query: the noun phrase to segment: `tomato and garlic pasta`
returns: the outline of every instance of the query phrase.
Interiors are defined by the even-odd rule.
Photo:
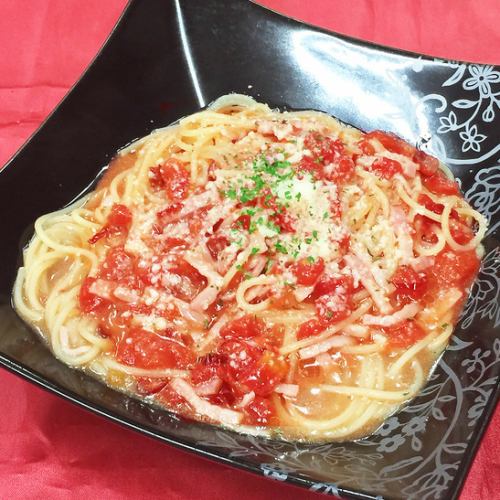
[[[348,440],[366,436],[421,389],[450,336],[480,264],[482,238],[487,227],[484,218],[466,203],[450,173],[435,159],[393,135],[378,131],[364,133],[318,111],[278,112],[245,96],[231,95],[218,99],[211,107],[154,132],[118,153],[92,194],[71,207],[38,218],[15,285],[14,300],[18,313],[41,333],[57,358],[74,367],[81,367],[109,385],[188,417],[248,432],[278,433],[288,439],[321,440]]]

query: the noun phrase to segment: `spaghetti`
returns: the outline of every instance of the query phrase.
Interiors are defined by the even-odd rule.
[[[280,113],[245,96],[231,95],[219,99],[211,107],[141,139],[118,153],[92,195],[71,206],[38,219],[12,294],[18,313],[41,333],[56,356],[68,365],[86,370],[112,386],[189,417],[220,424],[247,432],[280,433],[287,439],[328,440],[354,439],[371,433],[390,414],[418,393],[448,340],[479,266],[486,221],[463,198],[456,184],[437,160],[392,135],[377,131],[366,133],[344,125],[326,114],[310,111]]]

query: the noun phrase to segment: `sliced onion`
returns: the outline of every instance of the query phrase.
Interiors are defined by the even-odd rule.
[[[307,359],[315,357],[320,354],[326,352],[332,348],[336,348],[354,344],[354,340],[350,337],[342,335],[335,335],[322,342],[320,342],[304,348],[299,351],[299,355],[301,359]]]
[[[299,390],[299,386],[295,384],[280,384],[275,388],[275,392],[290,397],[295,398],[298,394]]]
[[[171,383],[171,386],[181,397],[185,399],[197,414],[207,417],[215,421],[230,425],[235,425],[240,423],[243,417],[242,413],[212,404],[198,396],[194,388],[189,383],[184,380],[179,378],[174,378]]]
[[[420,306],[416,303],[412,303],[406,305],[398,311],[390,315],[382,316],[377,316],[369,314],[365,314],[362,318],[362,322],[366,325],[385,326],[390,326],[398,323],[406,319],[412,318],[421,310]]]

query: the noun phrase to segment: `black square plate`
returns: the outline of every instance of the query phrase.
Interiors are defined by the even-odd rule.
[[[290,481],[311,490],[354,498],[455,498],[499,396],[500,341],[497,328],[500,323],[498,229],[500,225],[500,68],[432,59],[359,42],[298,23],[243,0],[132,0],[105,47],[70,94],[10,163],[0,173],[0,232],[2,236],[0,278],[0,363],[8,369],[92,411],[168,443],[282,481]],[[380,129],[393,131],[441,158],[460,180],[467,199],[490,220],[483,267],[461,321],[444,356],[421,395],[401,413],[390,418],[375,435],[357,442],[316,445],[294,444],[239,435],[210,425],[188,422],[114,391],[57,361],[35,335],[14,313],[9,300],[21,249],[32,232],[32,222],[41,214],[60,208],[76,197],[90,182],[119,147],[200,108],[227,92],[245,93],[277,107],[321,109],[363,130]]]

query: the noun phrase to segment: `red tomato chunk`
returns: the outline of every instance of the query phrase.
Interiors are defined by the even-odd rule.
[[[405,303],[422,298],[427,289],[427,278],[425,273],[417,273],[412,267],[403,265],[398,268],[391,280],[396,289],[395,293],[398,301]]]
[[[382,177],[386,179],[390,179],[396,174],[402,174],[402,168],[401,164],[397,161],[388,158],[382,157],[384,158],[378,158],[372,163],[371,168],[375,173]]]
[[[89,239],[89,243],[94,244],[101,239],[114,234],[120,234],[118,233],[126,234],[128,231],[132,222],[132,214],[126,205],[119,204],[114,204],[111,209],[110,213],[108,216],[106,224]]]
[[[312,261],[306,258],[300,260],[295,264],[293,265],[291,269],[296,278],[299,285],[308,286],[314,285],[318,278],[323,273],[324,267],[324,260],[320,257]]]
[[[425,187],[430,191],[435,194],[446,195],[458,195],[459,191],[458,184],[454,181],[446,177],[439,172],[429,177],[422,177],[422,182]]]
[[[185,368],[194,361],[191,351],[186,347],[168,337],[151,332],[138,328],[132,328],[123,338],[118,341],[116,349],[116,358],[119,362],[136,367],[147,369],[154,369]]]
[[[150,169],[149,181],[152,187],[158,189],[164,189],[169,199],[174,200],[182,200],[187,196],[190,178],[188,170],[177,159],[169,159],[164,163]]]
[[[226,338],[249,338],[264,334],[265,330],[265,323],[253,315],[246,315],[227,323],[221,328],[220,333],[221,337]]]
[[[385,334],[388,336],[390,345],[397,347],[408,347],[425,337],[426,333],[415,321],[409,320],[405,320],[395,325],[383,329]]]

